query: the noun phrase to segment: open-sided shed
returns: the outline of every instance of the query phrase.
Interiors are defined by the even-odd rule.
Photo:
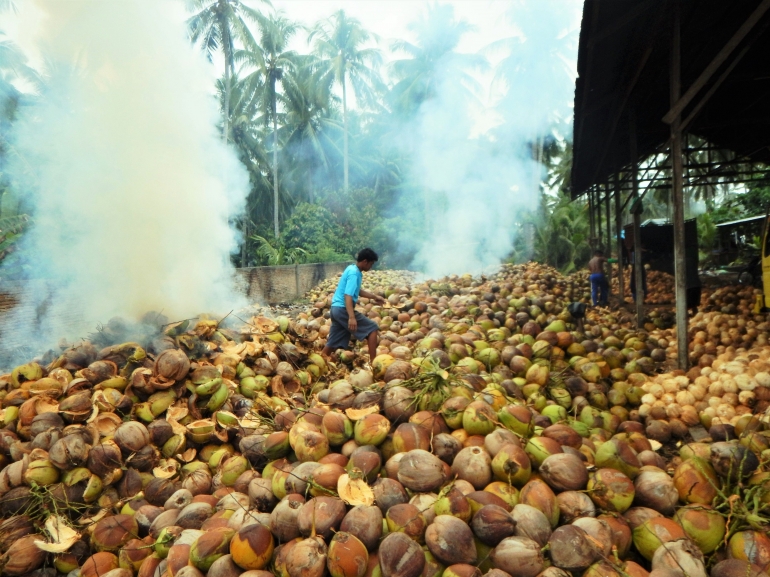
[[[687,366],[687,311],[685,305],[685,261],[683,187],[741,181],[765,176],[765,169],[755,163],[770,163],[770,58],[770,0],[585,0],[580,38],[575,103],[572,180],[573,198],[588,194],[593,229],[600,238],[602,212],[608,241],[620,230],[623,209],[630,208],[637,225],[641,216],[638,200],[639,187],[670,189],[674,219],[679,365]],[[611,200],[614,196],[615,234],[611,233]],[[689,145],[688,134],[698,136],[697,142],[710,144]],[[716,152],[727,149],[733,152],[727,157]]]

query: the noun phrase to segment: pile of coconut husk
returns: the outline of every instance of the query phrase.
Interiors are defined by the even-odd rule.
[[[693,370],[665,371],[676,352],[672,330],[652,323],[637,331],[627,313],[590,308],[581,331],[567,309],[568,303],[589,299],[586,275],[563,276],[547,266],[510,264],[488,277],[459,276],[417,281],[406,272],[365,273],[364,287],[387,298],[385,306],[361,299],[358,307],[381,327],[378,356],[369,360],[359,344],[328,359],[320,355],[328,330],[333,281],[311,290],[309,307],[293,316],[203,317],[178,323],[159,322],[135,340],[113,342],[121,333],[117,322],[90,341],[16,367],[0,379],[0,562],[2,575],[109,577],[269,577],[441,577],[559,577],[766,576],[770,562],[770,432],[766,413],[770,399],[770,353],[767,318],[723,294],[691,321]]]

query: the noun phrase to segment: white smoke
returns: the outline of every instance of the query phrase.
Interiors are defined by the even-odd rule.
[[[40,327],[18,326],[12,318],[13,331],[36,331],[40,343],[56,342],[59,337],[77,337],[117,314],[133,319],[152,309],[175,320],[206,312],[225,312],[243,303],[233,288],[230,255],[239,239],[228,221],[240,212],[248,190],[248,176],[235,154],[224,145],[216,127],[220,117],[212,88],[216,72],[188,40],[183,11],[171,0],[34,0],[37,31],[33,48],[44,65],[47,87],[15,124],[14,147],[17,157],[10,169],[13,187],[32,199],[34,224],[25,247],[34,276],[47,281],[53,292]],[[23,305],[39,304],[48,297],[31,281]]]
[[[496,73],[491,92],[497,100],[487,104],[500,119],[500,125],[474,139],[478,114],[486,103],[470,98],[454,67],[446,67],[447,73],[441,76],[436,96],[422,104],[416,129],[413,171],[410,177],[424,193],[423,200],[429,208],[425,226],[427,234],[420,244],[412,266],[434,278],[452,273],[479,273],[495,267],[510,254],[515,234],[524,214],[537,206],[544,166],[536,161],[532,152],[560,124],[569,123],[576,71],[577,39],[581,2],[560,0],[522,0],[512,3],[508,16],[519,33],[513,38],[489,47],[490,56],[504,55],[495,67]]]

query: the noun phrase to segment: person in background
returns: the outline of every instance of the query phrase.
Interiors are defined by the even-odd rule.
[[[365,248],[358,253],[356,258],[357,262],[347,267],[343,273],[332,299],[330,314],[332,323],[325,347],[321,353],[328,358],[334,350],[341,349],[349,349],[351,336],[360,341],[367,341],[370,359],[370,363],[375,357],[378,343],[378,325],[373,321],[354,309],[360,296],[371,299],[380,304],[385,304],[385,298],[361,289],[362,279],[362,272],[369,271],[378,259],[378,255],[370,248]]]
[[[588,262],[589,277],[591,285],[591,292],[592,302],[594,306],[608,306],[609,286],[605,272],[605,264],[608,262],[602,250],[598,249],[594,251],[594,257]]]
[[[701,299],[702,291],[702,286],[699,274],[698,262],[697,258],[685,258],[686,294],[686,306],[690,316],[697,314]]]

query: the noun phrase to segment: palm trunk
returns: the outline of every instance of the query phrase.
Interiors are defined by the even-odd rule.
[[[229,139],[229,104],[231,92],[231,77],[232,55],[229,49],[230,45],[229,40],[229,35],[225,33],[227,27],[223,27],[222,41],[225,64],[225,91],[223,109],[223,139],[226,145]]]
[[[229,38],[223,37],[223,46],[225,63],[225,90],[223,108],[223,142],[227,145],[229,141],[229,130],[230,126],[229,117],[229,107],[231,95],[232,54],[229,49]],[[244,214],[242,225],[241,267],[246,267],[248,230],[248,219],[247,214]]]
[[[225,69],[225,93],[223,111],[224,118],[223,119],[223,139],[226,145],[229,139],[229,104],[231,89],[230,67],[226,64]]]
[[[307,182],[308,202],[312,205],[314,202],[314,196],[313,183],[312,178],[311,171],[307,171]]]
[[[343,153],[344,175],[344,191],[347,196],[349,186],[349,171],[348,148],[348,117],[346,99],[346,79],[344,74],[342,80],[343,102],[343,130],[344,134]]]
[[[273,177],[274,199],[274,235],[277,240],[279,236],[279,206],[278,161],[277,121],[276,106],[275,89],[273,86],[272,97],[273,119]]]

